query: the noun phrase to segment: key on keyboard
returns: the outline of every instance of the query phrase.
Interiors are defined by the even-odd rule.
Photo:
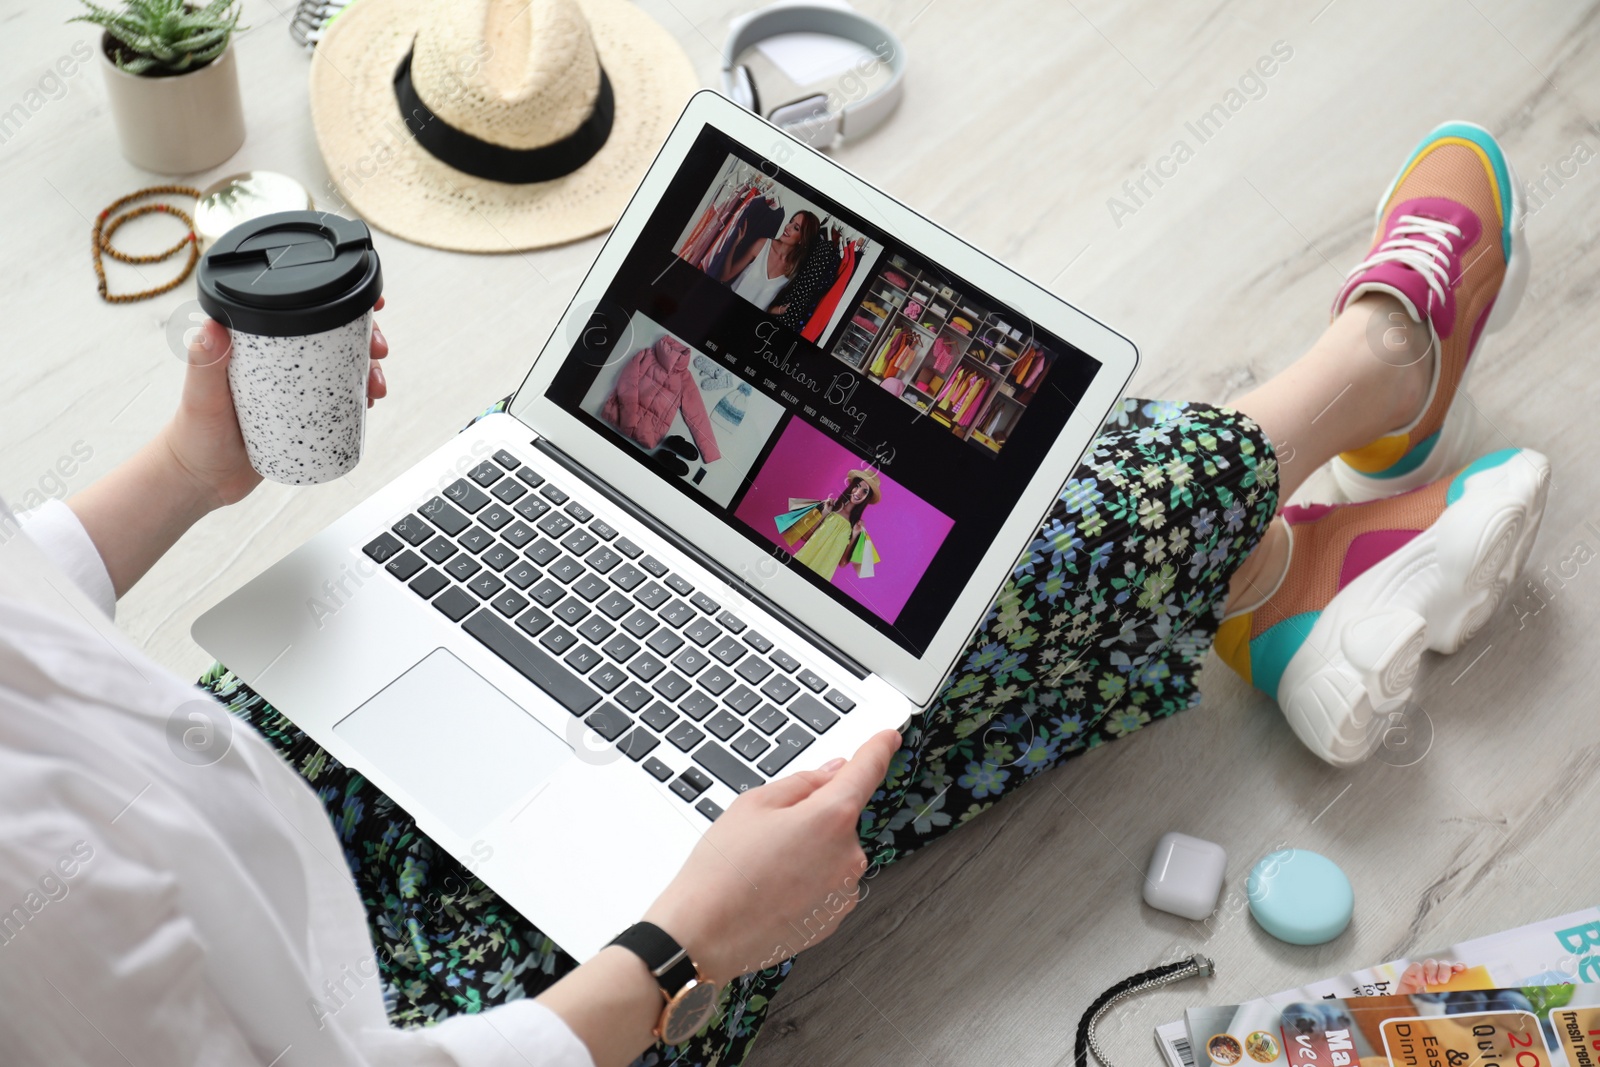
[[[688,721],[682,721],[670,729],[666,735],[667,739],[681,751],[688,752],[703,740],[706,735]]]
[[[513,510],[524,519],[530,522],[536,521],[550,510],[550,504],[536,497],[528,496],[513,506]]]
[[[363,550],[371,559],[380,564],[384,563],[393,555],[401,550],[403,546],[402,542],[391,533],[385,532],[366,545]]]
[[[753,771],[741,760],[714,742],[707,742],[694,752],[694,760],[709,771],[718,779],[735,791],[741,793],[764,784],[765,779]]]
[[[703,720],[708,713],[715,709],[715,702],[705,694],[695,690],[679,702],[679,709],[686,715],[696,721]]]
[[[799,698],[793,701],[786,709],[790,715],[798,719],[820,735],[838,721],[838,716],[809,694],[802,694]]]
[[[506,504],[513,504],[528,492],[527,488],[516,481],[511,479],[504,479],[492,491],[491,495]]]
[[[738,718],[726,711],[720,711],[704,722],[704,728],[720,740],[727,740],[739,732],[743,725]]]
[[[800,726],[791,724],[778,735],[776,747],[757,763],[757,767],[764,775],[775,776],[814,741],[813,736]]]
[[[765,704],[750,716],[750,722],[765,734],[770,736],[778,731],[789,720],[777,709],[769,704]]]
[[[515,616],[528,606],[528,601],[520,595],[507,589],[494,598],[491,602],[495,608],[508,618]]]
[[[490,498],[477,487],[462,479],[458,479],[444,490],[444,496],[469,513],[475,513],[490,502]]]
[[[538,641],[553,653],[561,654],[578,642],[573,633],[558,625],[548,630]]]
[[[633,659],[630,665],[632,671],[645,682],[650,682],[665,669],[665,664],[650,654],[646,653]]]
[[[573,714],[581,715],[600,702],[600,697],[567,668],[550,656],[490,610],[484,609],[477,612],[463,624],[464,629],[524,677]],[[452,589],[443,595],[460,591]]]
[[[409,583],[410,588],[425,599],[431,598],[449,584],[448,579],[438,571],[432,568],[428,568]]]
[[[442,564],[456,554],[456,545],[446,537],[439,535],[430,540],[422,549],[424,555],[437,564]]]
[[[524,550],[524,554],[531,560],[540,565],[547,565],[558,558],[561,554],[559,549],[548,540],[541,538],[530,545]]]
[[[737,739],[732,742],[732,747],[741,755],[748,760],[754,761],[758,758],[770,747],[771,743],[753,730],[746,729]]]
[[[636,682],[629,681],[613,694],[613,699],[620,705],[632,712],[636,713],[652,700],[651,693]],[[614,669],[614,665],[606,665]]]
[[[656,701],[640,713],[640,719],[648,726],[658,731],[663,731],[669,728],[680,717],[678,713],[661,701]]]
[[[449,536],[457,535],[470,524],[470,520],[449,504],[441,497],[435,496],[419,508],[420,512]]]
[[[415,515],[407,515],[394,524],[391,530],[414,548],[433,535],[433,529],[419,517]]]
[[[586,718],[585,723],[608,741],[614,741],[633,724],[627,715],[610,703],[606,703]]]
[[[501,539],[515,548],[520,549],[535,539],[535,531],[519,519],[499,532]],[[505,484],[515,484],[510,481]]]
[[[478,601],[461,588],[452,586],[432,601],[434,607],[453,621],[458,622],[479,605]]]
[[[617,749],[636,763],[659,745],[659,740],[642,727],[636,727],[630,734],[617,744]]]
[[[407,581],[411,578],[427,564],[414,552],[407,550],[392,558],[386,565],[386,569],[402,581]]]
[[[477,514],[477,521],[492,531],[497,531],[509,523],[512,519],[512,514],[500,504],[496,503]]]

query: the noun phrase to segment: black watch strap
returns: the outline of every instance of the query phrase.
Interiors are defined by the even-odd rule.
[[[696,968],[686,951],[665,931],[650,922],[639,922],[625,930],[609,943],[629,949],[643,960],[657,981],[668,1000],[699,976]]]

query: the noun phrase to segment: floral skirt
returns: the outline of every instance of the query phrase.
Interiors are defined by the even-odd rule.
[[[861,841],[874,866],[890,863],[972,819],[1043,770],[1199,702],[1194,678],[1215,635],[1231,575],[1254,548],[1277,508],[1277,466],[1270,444],[1251,420],[1225,408],[1128,399],[1114,411],[931,708],[913,721],[881,787],[861,815]],[[355,771],[345,768],[222,666],[215,665],[200,683],[266,737],[318,793],[338,833],[368,916],[392,1022],[418,1026],[538,993],[575,966],[575,961],[419,830],[407,813]],[[685,1046],[655,1048],[640,1062],[731,1067],[743,1061],[793,961],[732,982],[717,1015]]]

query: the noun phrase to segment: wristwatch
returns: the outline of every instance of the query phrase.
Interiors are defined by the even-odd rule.
[[[685,949],[661,928],[649,922],[638,922],[608,943],[626,948],[641,958],[660,987],[666,1004],[652,1034],[669,1045],[679,1045],[694,1035],[717,1007],[719,990],[715,984],[704,980]]]

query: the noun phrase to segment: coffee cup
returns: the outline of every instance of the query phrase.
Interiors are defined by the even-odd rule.
[[[368,227],[362,222],[320,212],[290,210],[245,221],[217,239],[202,259],[198,271],[198,300],[205,313],[227,328],[232,342],[228,379],[249,462],[264,478],[290,485],[316,484],[336,479],[355,467],[361,458],[364,437],[373,307],[382,292],[381,269]]]

